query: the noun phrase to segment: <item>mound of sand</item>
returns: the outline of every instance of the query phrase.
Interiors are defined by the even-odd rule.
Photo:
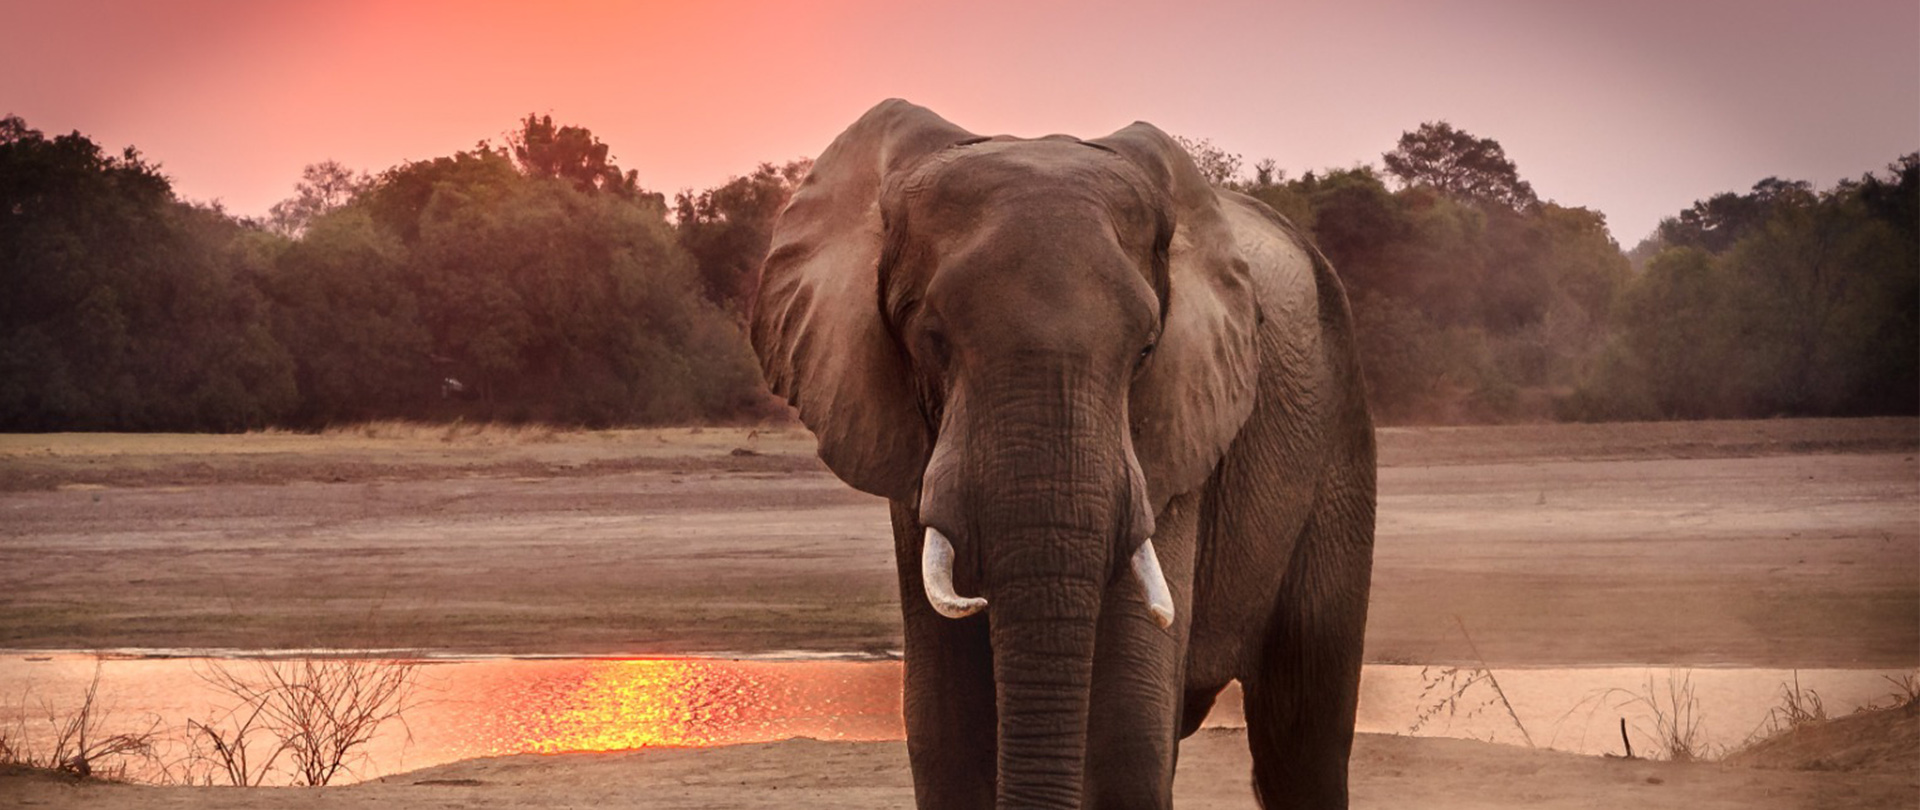
[[[1871,711],[1800,726],[1729,755],[1726,764],[1767,769],[1908,775],[1920,775],[1920,701],[1903,707]]]

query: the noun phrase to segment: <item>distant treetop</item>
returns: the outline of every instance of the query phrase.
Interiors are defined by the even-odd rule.
[[[1540,202],[1528,182],[1520,180],[1514,163],[1508,159],[1499,143],[1490,138],[1476,138],[1444,121],[1423,123],[1417,130],[1403,134],[1394,150],[1382,155],[1388,173],[1410,186],[1426,185],[1457,199],[1493,203],[1519,212],[1532,207]]]
[[[512,156],[522,171],[531,176],[557,177],[568,180],[583,191],[604,191],[631,198],[646,193],[638,186],[636,170],[623,172],[609,157],[609,147],[584,127],[554,125],[551,115],[539,116],[530,113],[520,123],[520,129],[508,136]]]
[[[1243,162],[1240,154],[1227,152],[1206,138],[1196,139],[1175,135],[1174,139],[1189,155],[1201,173],[1211,185],[1222,187],[1232,187],[1238,182]]]

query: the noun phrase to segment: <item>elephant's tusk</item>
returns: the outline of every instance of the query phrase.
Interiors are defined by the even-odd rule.
[[[1175,614],[1174,602],[1150,538],[1139,547],[1131,559],[1132,569],[1143,587],[1148,610],[1163,629],[1171,627]]]
[[[922,565],[923,585],[929,602],[936,611],[947,618],[958,619],[973,615],[986,607],[988,602],[984,598],[958,596],[953,589],[953,564],[955,553],[953,546],[938,529],[927,527],[923,544]]]

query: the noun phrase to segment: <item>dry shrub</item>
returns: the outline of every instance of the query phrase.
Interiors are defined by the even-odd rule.
[[[100,665],[74,709],[56,709],[51,701],[40,701],[48,727],[44,734],[29,735],[24,695],[12,727],[0,728],[0,763],[64,771],[83,777],[130,779],[159,784],[258,786],[271,783],[323,786],[365,762],[369,742],[390,721],[405,727],[404,713],[415,704],[418,662],[351,658],[307,658],[243,662],[212,662],[199,674],[211,687],[235,700],[231,707],[205,720],[189,719],[183,727],[168,727],[155,715],[131,732],[105,733],[111,724],[99,698]]]
[[[204,775],[199,781],[213,785],[216,775],[226,785],[250,787],[262,785],[288,747],[286,739],[262,740],[257,733],[272,731],[265,726],[265,703],[252,703],[234,707],[222,718],[206,721],[188,720],[189,753],[188,760],[201,766],[198,771]]]
[[[365,747],[383,725],[395,721],[405,728],[404,712],[414,704],[419,664],[408,661],[342,658],[255,661],[245,667],[215,661],[201,676],[208,684],[240,701],[225,717],[207,722],[189,722],[190,731],[207,746],[207,754],[223,778],[233,785],[260,785],[284,756],[295,785],[322,786],[366,759]]]

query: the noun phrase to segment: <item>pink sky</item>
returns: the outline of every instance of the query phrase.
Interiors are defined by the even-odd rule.
[[[1139,119],[1255,159],[1271,157],[1290,172],[1375,161],[1420,122],[1441,119],[1501,142],[1542,198],[1604,211],[1625,248],[1691,201],[1774,175],[1829,185],[1920,148],[1920,4],[1913,0],[1532,2],[1134,3],[860,0],[672,3],[135,2],[0,0],[0,108],[51,134],[78,129],[112,151],[130,144],[161,164],[181,195],[253,216],[291,193],[303,165],[330,158],[370,171],[499,139],[528,111],[591,128],[650,189],[708,188],[763,161],[812,155],[876,100],[908,97],[979,133],[1101,135]]]

